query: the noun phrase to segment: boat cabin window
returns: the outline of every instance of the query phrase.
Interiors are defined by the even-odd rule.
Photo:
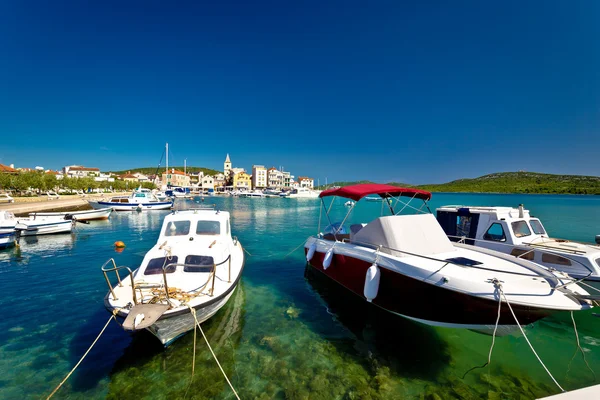
[[[464,266],[473,266],[480,265],[483,263],[478,261],[463,257],[452,257],[454,258],[450,258],[446,259],[446,261],[450,261],[454,264],[456,264]]]
[[[600,258],[595,260],[597,265],[598,265],[599,268],[600,266]]]
[[[163,270],[163,266],[171,264],[177,264],[178,256],[172,256],[170,257],[165,257],[155,258],[150,261],[147,266],[144,272],[144,275],[151,275],[162,274]],[[164,271],[167,273],[173,273],[176,269],[175,265],[169,267]]]
[[[212,256],[192,255],[188,255],[185,260],[184,272],[211,272],[213,268],[214,264],[214,260]]]
[[[516,257],[528,260],[534,260],[534,252],[533,250],[521,249],[516,248],[512,250],[510,254]]]
[[[517,238],[519,238],[531,235],[531,231],[528,225],[525,220],[519,220],[521,221],[516,221],[511,223],[512,228],[514,233]]]
[[[167,225],[165,232],[165,236],[184,236],[189,234],[190,226],[190,221],[170,221]]]
[[[196,230],[196,234],[201,235],[219,235],[220,233],[220,222],[218,221],[198,221],[197,224]]]
[[[567,258],[559,256],[559,255],[547,253],[543,253],[542,256],[542,262],[547,263],[555,264],[565,266],[572,266],[571,261]]]
[[[506,236],[503,228],[501,224],[499,223],[493,223],[488,229],[483,238],[486,240],[499,241],[503,242],[506,241]]]
[[[546,232],[540,221],[536,219],[531,219],[529,222],[534,233],[540,235],[546,234]]]
[[[143,198],[147,196],[143,193],[138,193],[134,195],[136,196],[134,197],[139,198]]]

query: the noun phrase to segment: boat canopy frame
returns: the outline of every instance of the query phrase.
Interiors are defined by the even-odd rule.
[[[319,195],[321,202],[317,234],[320,234],[322,211],[325,210],[325,214],[330,226],[334,226],[329,216],[336,197],[342,197],[357,201],[369,195],[378,195],[383,199],[382,204],[381,215],[383,215],[384,202],[389,209],[392,215],[397,215],[403,211],[408,207],[416,211],[416,213],[425,213],[422,207],[426,207],[428,212],[432,213],[427,201],[431,199],[431,193],[423,190],[411,188],[398,187],[390,185],[380,184],[357,184],[323,191]],[[333,234],[336,241],[338,240],[337,235],[350,215],[354,208],[355,203],[351,203],[346,215]],[[409,204],[416,198],[422,200],[423,204],[418,208]],[[333,197],[328,208],[325,202],[324,197]],[[404,205],[399,211],[395,211],[395,207],[400,204]],[[406,202],[401,200],[402,196],[410,199]]]

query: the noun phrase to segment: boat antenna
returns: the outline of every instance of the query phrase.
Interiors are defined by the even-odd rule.
[[[157,175],[161,165],[163,159],[165,155],[165,151],[163,149],[163,152],[161,156],[160,160],[155,171],[154,175]]]

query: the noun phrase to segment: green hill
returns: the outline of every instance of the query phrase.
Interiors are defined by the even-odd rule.
[[[483,193],[487,192],[502,193],[577,194],[596,194],[600,195],[600,177],[594,176],[568,175],[559,175],[529,172],[503,172],[501,173],[494,173],[471,179],[461,179],[442,184],[432,184],[415,186],[419,188],[434,192],[478,192]]]
[[[594,176],[568,175],[559,175],[529,172],[504,172],[485,175],[477,178],[467,179],[461,179],[441,184],[413,185],[395,182],[386,183],[394,186],[413,187],[433,192],[463,192],[486,193],[528,193],[551,194],[593,194],[600,195],[600,177]],[[363,183],[374,183],[370,181],[340,182],[329,183],[327,187],[344,186]],[[325,189],[324,184],[318,189]]]
[[[145,167],[141,168],[133,168],[121,171],[110,171],[119,175],[129,173],[134,173],[138,172],[147,175],[151,175],[156,173],[161,174],[165,171],[165,167],[161,167],[157,169],[156,167]],[[191,166],[187,166],[186,169],[188,173],[197,173],[202,171],[206,175],[214,175],[219,173],[222,171],[217,171],[213,169],[208,168]],[[169,166],[169,170],[174,169],[184,171],[184,166]]]

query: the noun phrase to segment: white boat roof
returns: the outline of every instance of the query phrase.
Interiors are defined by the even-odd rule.
[[[230,216],[229,212],[210,208],[203,208],[201,209],[194,209],[179,211],[174,211],[165,217],[157,243],[163,243],[166,239],[170,242],[192,241],[201,236],[209,235],[214,237],[223,236],[230,237],[229,224]],[[198,221],[206,222],[201,228]],[[178,224],[178,222],[184,223],[186,221],[190,221],[188,225],[182,224]],[[211,222],[218,223],[210,225]],[[206,233],[199,232],[199,230],[204,232]]]
[[[436,211],[456,212],[462,209],[467,210],[472,214],[487,214],[497,219],[501,219],[502,218],[506,219],[519,218],[519,209],[512,207],[490,206],[477,206],[455,205],[448,205],[437,208]],[[523,218],[530,218],[530,213],[528,209],[523,209]]]

